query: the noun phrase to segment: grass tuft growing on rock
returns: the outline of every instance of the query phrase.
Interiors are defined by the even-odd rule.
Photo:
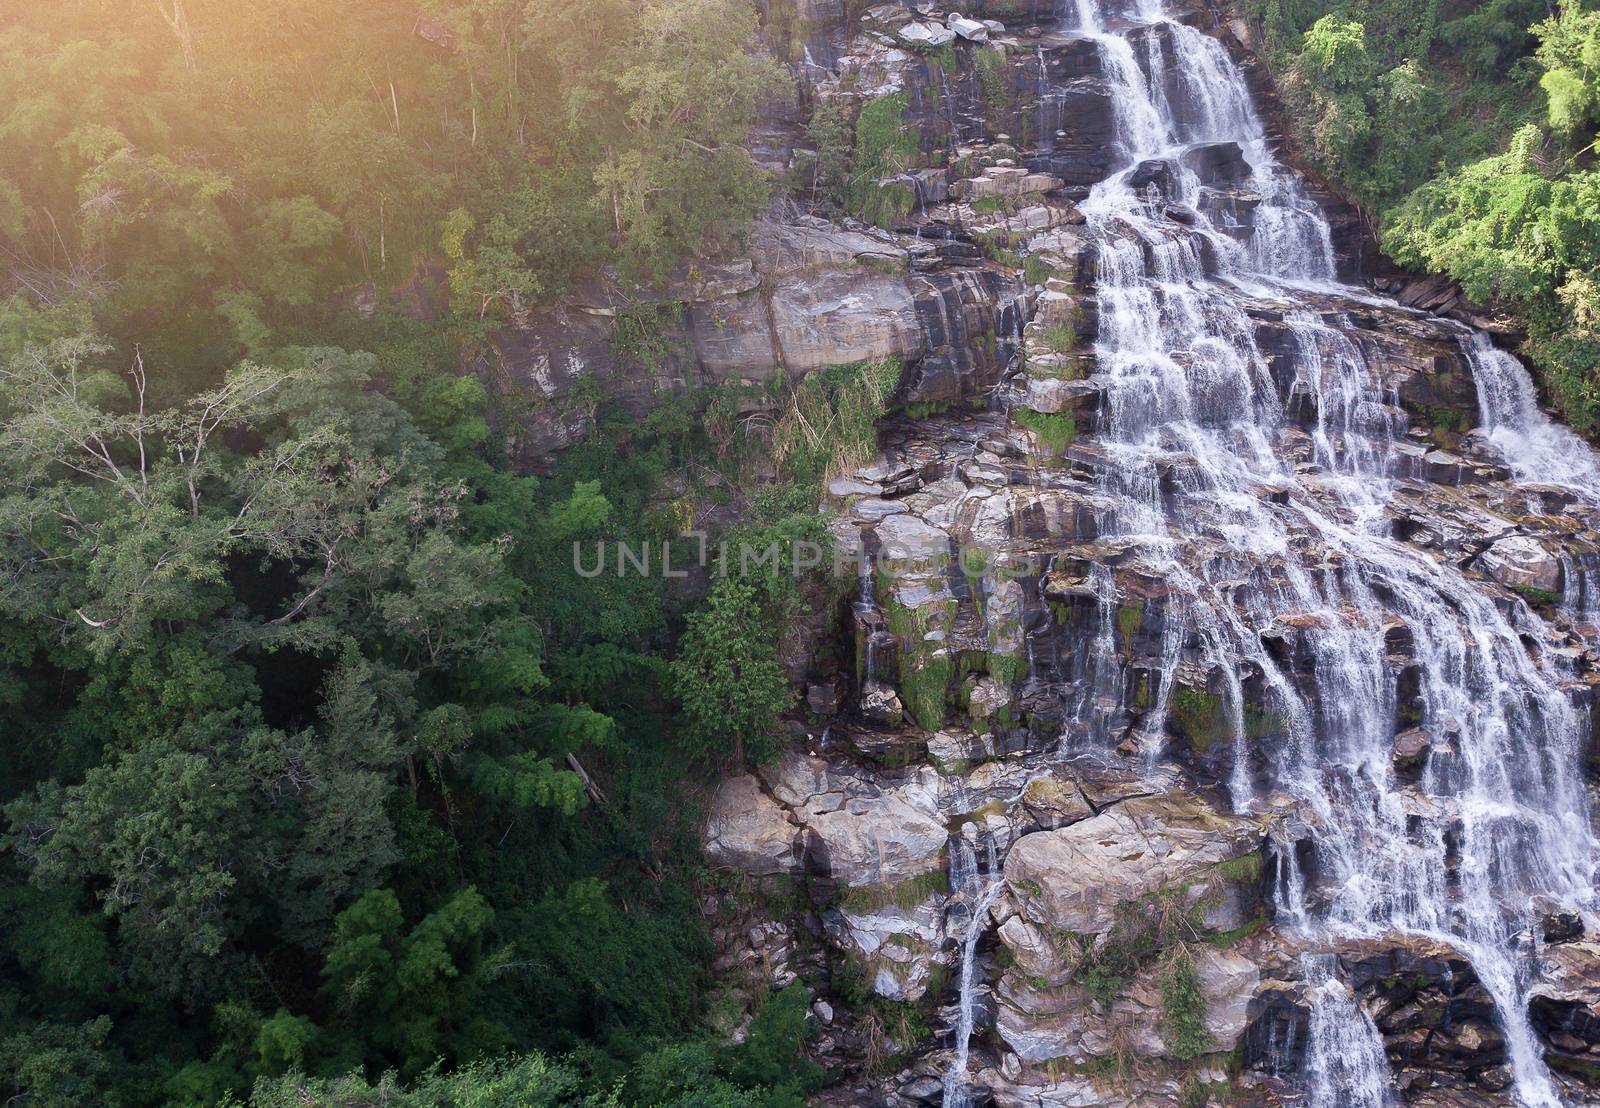
[[[854,915],[868,915],[892,906],[908,911],[918,906],[934,894],[946,894],[949,890],[948,875],[942,870],[934,870],[899,882],[844,888],[839,894],[838,905],[842,911]]]
[[[1055,413],[1042,413],[1020,407],[1012,412],[1013,420],[1037,436],[1040,446],[1046,453],[1058,456],[1074,441],[1077,435],[1076,421],[1070,417]]]

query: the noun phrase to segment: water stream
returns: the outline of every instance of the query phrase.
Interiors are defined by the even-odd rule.
[[[989,923],[989,909],[1004,887],[993,839],[988,837],[986,844],[986,865],[980,867],[974,847],[959,836],[952,840],[950,870],[952,904],[966,908],[966,920],[960,947],[957,1020],[953,1035],[954,1053],[943,1080],[943,1108],[971,1108],[972,1098],[966,1081],[971,1039],[975,1021],[977,947]]]
[[[1527,1020],[1532,898],[1579,906],[1591,901],[1594,853],[1578,758],[1588,719],[1565,690],[1567,671],[1541,618],[1528,606],[1498,604],[1460,570],[1392,537],[1388,507],[1409,470],[1400,446],[1407,419],[1332,299],[1371,303],[1371,294],[1338,285],[1328,223],[1293,175],[1275,162],[1242,75],[1219,42],[1166,16],[1156,0],[1111,13],[1094,0],[1075,0],[1060,11],[1061,27],[1093,38],[1115,94],[1117,135],[1125,163],[1080,205],[1095,243],[1100,324],[1095,360],[1106,391],[1096,444],[1108,459],[1099,478],[1110,503],[1101,533],[1134,542],[1171,588],[1152,732],[1158,731],[1182,643],[1200,643],[1235,734],[1234,807],[1253,804],[1244,732],[1245,666],[1259,678],[1260,711],[1279,731],[1273,783],[1293,796],[1313,836],[1310,867],[1282,867],[1277,911],[1314,946],[1398,934],[1441,940],[1463,953],[1495,1001],[1520,1103],[1537,1108],[1561,1103]],[[1600,485],[1592,453],[1540,412],[1525,368],[1476,334],[1464,340],[1479,390],[1485,434],[1517,479],[1561,485],[1591,499]],[[1380,1038],[1328,956],[1304,964],[1310,1011],[1306,1082],[1317,1105],[1386,1105],[1393,1084]],[[1393,738],[1405,719],[1437,740],[1417,783],[1401,781],[1393,767]],[[1285,384],[1258,338],[1263,302],[1281,319],[1294,372]],[[1409,689],[1403,697],[1388,635],[1397,619],[1410,635]],[[1293,673],[1263,647],[1263,632],[1285,635],[1308,665]],[[963,952],[963,996],[974,940],[970,930]],[[1289,448],[1304,427],[1310,456]]]

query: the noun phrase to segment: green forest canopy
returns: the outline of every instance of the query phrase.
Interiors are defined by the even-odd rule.
[[[0,698],[9,755],[0,766],[0,1089],[31,1104],[793,1104],[818,1078],[799,1055],[807,996],[795,987],[765,1001],[740,1047],[709,1033],[715,1012],[693,800],[719,769],[768,755],[791,694],[770,633],[799,602],[786,579],[722,583],[695,609],[651,580],[551,574],[576,538],[673,539],[687,498],[725,498],[752,449],[779,463],[784,482],[740,507],[763,542],[816,537],[815,484],[831,463],[861,456],[899,372],[894,363],[839,368],[793,391],[767,443],[741,442],[735,392],[668,400],[643,424],[599,407],[591,435],[543,479],[513,472],[491,434],[483,386],[458,372],[463,348],[599,268],[645,283],[734,239],[771,190],[742,145],[762,103],[784,93],[783,73],[750,49],[758,17],[747,0],[260,0],[11,0],[0,31],[0,514]],[[1600,14],[1570,0],[1552,12],[1541,0],[1246,0],[1302,150],[1357,200],[1402,263],[1448,272],[1523,320],[1541,380],[1575,426],[1600,433],[1600,195],[1592,145],[1600,112]],[[887,165],[898,141],[881,112],[812,127],[836,203],[860,206],[853,183]],[[426,324],[388,306],[427,297],[437,272],[448,299]]]
[[[693,451],[716,452],[682,402],[642,426],[601,414],[596,438],[543,480],[511,472],[488,431],[484,388],[457,373],[462,350],[514,312],[555,299],[575,276],[602,266],[641,282],[730,239],[765,199],[767,185],[742,145],[759,103],[782,92],[781,71],[751,51],[757,13],[741,0],[431,0],[414,6],[386,0],[65,0],[9,6],[0,31],[0,443],[0,698],[9,755],[0,766],[0,1095],[32,1105],[256,1104],[789,1104],[813,1076],[798,1053],[807,998],[799,988],[770,998],[739,1048],[707,1038],[708,975],[694,802],[740,742],[760,740],[788,701],[769,636],[740,648],[768,660],[737,735],[677,715],[721,663],[706,649],[667,672],[685,605],[652,580],[563,574],[576,538],[669,539],[677,534],[657,487]],[[425,267],[444,271],[450,303],[430,324],[380,306],[419,295]],[[782,603],[771,589],[720,598],[723,608]],[[369,320],[350,310],[355,296],[381,307]]]

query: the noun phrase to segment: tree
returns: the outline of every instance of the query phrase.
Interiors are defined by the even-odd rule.
[[[773,636],[754,584],[729,575],[718,580],[703,608],[691,614],[672,669],[673,689],[681,702],[692,738],[707,752],[738,765],[748,759],[759,763],[775,755],[779,715],[792,704],[792,693],[777,659]]]
[[[1547,95],[1550,126],[1574,138],[1600,120],[1600,11],[1586,10],[1575,0],[1563,0],[1558,13],[1533,28],[1540,40],[1536,56],[1545,70],[1540,82]]]

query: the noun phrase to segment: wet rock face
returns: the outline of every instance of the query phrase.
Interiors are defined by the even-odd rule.
[[[1197,1082],[1218,1104],[1304,1103],[1317,1021],[1346,1020],[1407,1104],[1510,1104],[1514,1039],[1473,956],[1397,927],[1336,941],[1306,928],[1371,874],[1342,863],[1329,828],[1370,802],[1360,782],[1381,780],[1396,849],[1438,849],[1440,886],[1465,883],[1473,860],[1461,795],[1473,779],[1473,705],[1449,700],[1435,651],[1464,623],[1502,618],[1515,654],[1560,668],[1560,694],[1528,711],[1526,727],[1594,702],[1600,508],[1570,490],[1520,483],[1485,423],[1463,329],[1453,320],[1335,288],[1208,280],[1256,264],[1263,230],[1286,218],[1275,181],[1255,179],[1238,141],[1205,141],[1137,161],[1118,146],[1112,87],[1094,40],[1028,26],[1038,13],[1023,2],[964,7],[982,31],[945,13],[878,6],[807,73],[811,94],[862,103],[900,92],[926,162],[887,183],[919,198],[892,233],[798,217],[756,228],[748,261],[701,282],[686,308],[684,372],[695,380],[762,379],[893,352],[907,361],[900,397],[935,416],[898,415],[880,427],[880,458],[829,483],[824,507],[841,545],[876,558],[839,630],[847,656],[805,676],[809,712],[780,763],[724,785],[712,801],[705,837],[714,864],[803,885],[804,909],[760,943],[791,963],[818,950],[821,1050],[842,1078],[818,1103],[939,1104],[963,1019],[974,1027],[967,1073],[976,1104],[1192,1104]],[[1574,1105],[1600,1069],[1600,965],[1579,914],[1516,902],[1508,943],[1532,962],[1528,1022]],[[1369,554],[1336,535],[1365,512],[1385,557],[1434,566],[1445,610],[1404,594],[1407,578],[1374,573],[1358,604],[1346,599]],[[1305,799],[1299,759],[1358,700],[1371,749],[1328,752],[1329,804]],[[1132,31],[1138,64],[1156,59],[1180,125],[1206,107],[1182,83],[1181,26]],[[1163,339],[1120,362],[1130,299],[1147,293],[1158,306]],[[1115,223],[1083,199],[1092,184],[1125,167],[1139,200]],[[921,1041],[885,1043],[885,1012],[931,1030]],[[950,37],[937,51],[911,48],[903,32],[914,23]],[[1332,219],[1336,255],[1349,272],[1351,228]],[[1258,475],[1230,484],[1215,475],[1237,464]],[[1117,267],[1167,281],[1118,284]],[[1362,480],[1377,490],[1370,505],[1349,493]],[[1328,644],[1358,640],[1359,659]],[[1184,22],[1216,27],[1199,8]]]
[[[1510,1082],[1504,1038],[1496,1023],[1494,1001],[1464,955],[1431,940],[1397,937],[1391,940],[1349,944],[1338,953],[1339,975],[1356,992],[1356,1002],[1373,1022],[1402,1093],[1407,1103],[1502,1104]],[[1268,982],[1251,1004],[1250,1023],[1243,1040],[1248,1065],[1261,1072],[1283,1074],[1292,1079],[1305,1070],[1310,1023],[1302,964],[1287,957],[1285,951],[1265,954]]]
[[[506,429],[516,454],[530,469],[545,466],[551,454],[582,440],[591,409],[574,397],[599,393],[642,417],[662,395],[689,384],[705,386],[729,382],[797,381],[813,371],[855,362],[897,357],[907,369],[906,402],[955,402],[995,384],[1004,363],[1003,347],[1020,326],[1020,287],[1013,276],[983,263],[977,252],[950,265],[913,239],[873,229],[849,230],[816,218],[800,219],[759,224],[751,231],[749,259],[703,268],[694,281],[679,281],[643,308],[665,354],[652,363],[620,352],[615,337],[618,313],[641,311],[618,292],[599,286],[558,307],[526,314],[515,326],[497,332],[476,368],[494,392],[539,398],[519,425]]]

